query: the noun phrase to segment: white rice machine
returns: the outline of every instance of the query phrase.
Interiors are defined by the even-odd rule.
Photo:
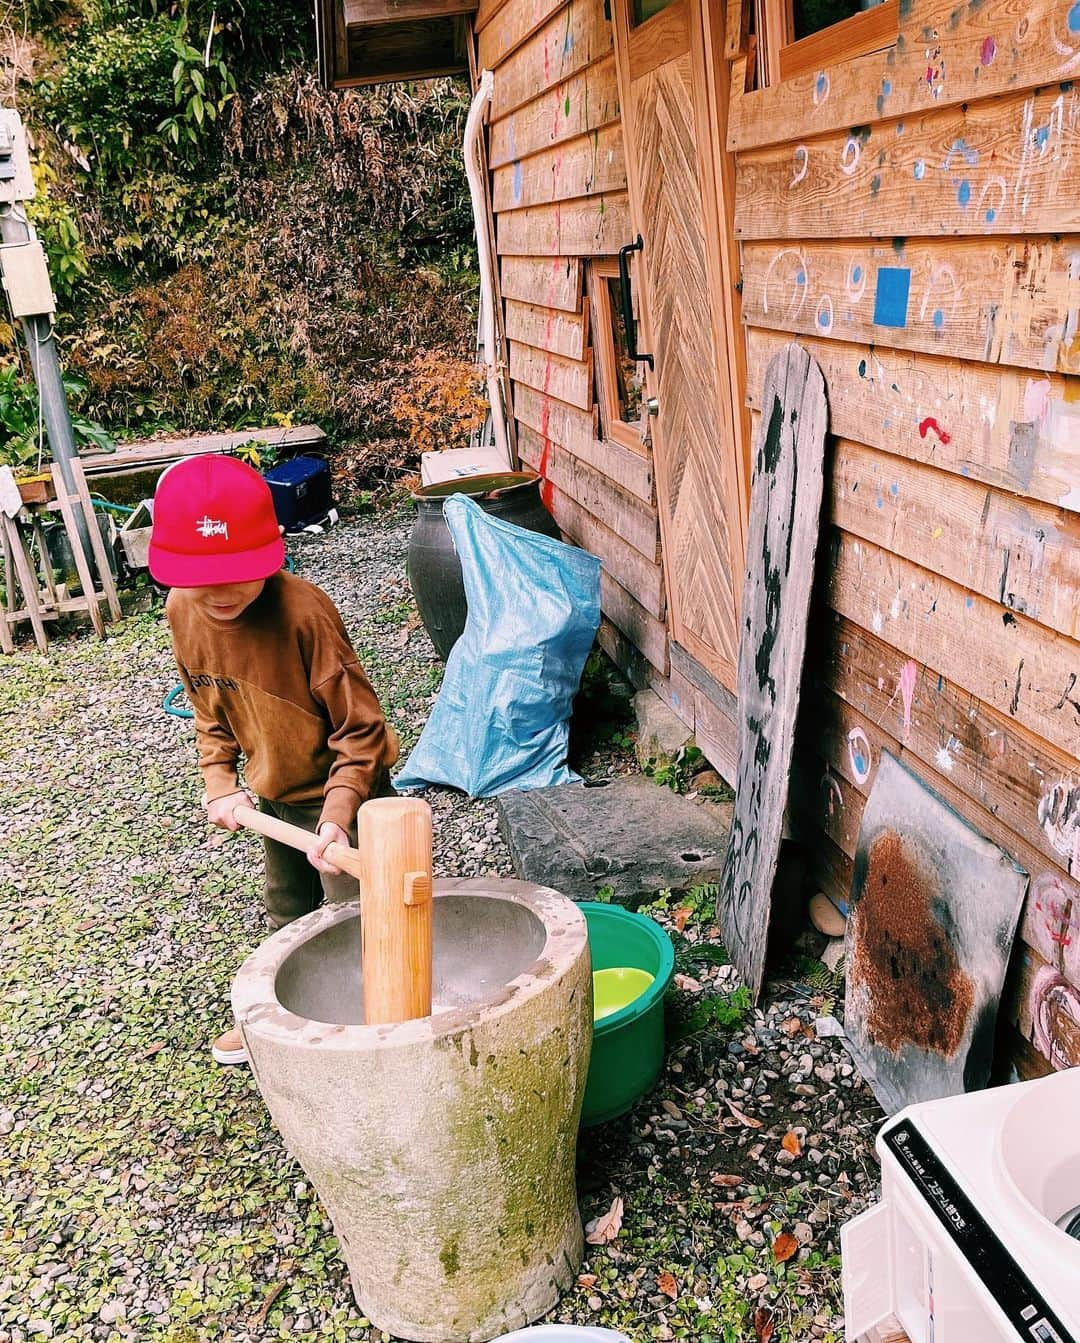
[[[841,1238],[847,1337],[852,1343],[894,1317],[914,1343],[1080,1343],[1080,1067],[1034,1081],[913,1105],[883,1125],[876,1144],[882,1162],[882,1200],[843,1228]]]

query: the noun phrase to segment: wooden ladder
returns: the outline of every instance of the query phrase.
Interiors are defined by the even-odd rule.
[[[5,591],[5,604],[0,616],[0,653],[14,653],[13,629],[29,620],[38,650],[48,652],[47,623],[65,614],[86,611],[99,638],[105,638],[105,624],[100,606],[107,603],[110,619],[119,620],[122,612],[104,543],[100,534],[81,463],[74,459],[70,465],[74,489],[69,491],[56,464],[50,468],[57,499],[47,505],[26,505],[14,518],[0,512],[0,542],[3,552]],[[41,510],[60,511],[83,593],[73,597],[55,583],[45,541]],[[94,585],[91,567],[80,537],[78,518],[84,519],[101,587]],[[26,542],[32,541],[37,560],[36,571]]]

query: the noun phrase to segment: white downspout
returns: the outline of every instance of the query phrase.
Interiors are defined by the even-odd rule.
[[[477,90],[471,103],[465,126],[463,151],[477,241],[480,284],[480,320],[485,364],[484,368],[496,447],[505,459],[509,469],[513,466],[498,360],[498,349],[496,341],[494,266],[487,216],[487,194],[485,189],[484,168],[480,153],[481,137],[487,109],[493,93],[494,77],[491,71],[486,70],[481,73]]]

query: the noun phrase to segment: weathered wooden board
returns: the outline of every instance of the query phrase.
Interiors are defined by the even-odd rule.
[[[601,571],[601,609],[627,637],[652,666],[662,673],[667,670],[668,662],[667,633],[666,625],[652,616],[623,588],[607,572]]]
[[[901,30],[895,47],[795,77],[775,86],[731,97],[728,148],[740,149],[821,135],[830,131],[880,119],[917,116],[920,112],[1069,80],[1080,70],[1080,25],[1074,21],[1072,5],[1061,0],[996,0],[994,6],[957,6],[953,0],[915,0],[901,6]],[[733,79],[733,89],[744,88],[746,83]]]
[[[571,360],[511,340],[509,366],[511,378],[582,410],[587,410],[593,405],[591,349],[584,361]]]
[[[475,0],[393,0],[390,6],[383,0],[342,0],[342,13],[346,29],[390,22],[407,23],[472,13],[476,8]]]
[[[881,1104],[891,1113],[909,1104],[980,1089],[989,1081],[996,1018],[1011,947],[1027,885],[1027,876],[1006,853],[970,826],[891,755],[885,753],[862,817],[846,936],[845,1030],[850,1048]]]
[[[568,452],[588,464],[645,503],[651,504],[654,499],[652,458],[644,451],[637,452],[621,444],[597,438],[595,414],[579,411],[523,384],[517,384],[514,394],[515,415],[520,423],[535,431],[542,441],[557,443]]]
[[[626,190],[626,170],[623,154],[621,127],[616,124],[540,151],[527,158],[519,158],[495,170],[492,177],[493,207],[497,213],[524,207]]]
[[[547,452],[544,473],[547,479],[654,563],[659,561],[659,530],[656,509],[620,488],[616,482],[553,442]],[[519,437],[519,454],[534,470],[545,455],[545,445],[542,437],[527,427],[522,427]]]
[[[557,256],[544,258],[508,257],[502,258],[500,270],[502,295],[506,298],[567,312],[581,313],[583,300],[582,263],[578,258]]]
[[[511,114],[495,122],[490,128],[490,165],[494,168],[612,124],[619,124],[619,98],[614,57],[610,54],[541,94]]]
[[[777,865],[787,797],[823,490],[823,456],[828,414],[822,373],[803,348],[793,344],[773,359],[766,374],[763,422],[756,442],[738,659],[739,762],[735,812],[718,909],[726,946],[755,999],[759,993],[764,969],[772,888]]]
[[[600,558],[604,570],[654,618],[662,621],[665,611],[663,572],[660,565],[651,563],[618,535],[605,526],[577,502],[553,485],[547,485],[545,499],[561,530],[576,543]]]
[[[480,0],[474,21],[474,27],[477,32],[481,31],[510,0]]]
[[[806,338],[804,344],[823,369],[829,389],[831,430],[838,435],[1073,511],[1080,511],[1080,403],[1074,380],[926,355],[891,351],[885,348]],[[760,410],[761,362],[769,360],[786,342],[778,333],[750,330],[747,396],[752,407]]]
[[[587,304],[583,304],[582,313],[568,313],[538,305],[508,300],[505,309],[505,331],[507,338],[578,361],[584,360],[588,351],[588,323]]]
[[[826,575],[826,598],[834,610],[875,633],[908,656],[935,668],[950,670],[955,683],[1074,756],[1080,754],[1080,646],[970,591],[879,547],[832,528],[830,538],[831,562]]]
[[[478,64],[480,69],[494,69],[528,38],[544,26],[554,16],[564,17],[562,12],[567,9],[567,0],[514,0],[489,18],[478,35]]]
[[[745,152],[736,159],[735,234],[741,238],[866,237],[1063,233],[1080,230],[1080,193],[1070,188],[1080,170],[1080,89],[1069,84],[928,113],[907,122],[883,121],[792,145]]]
[[[610,53],[612,49],[611,25],[605,17],[601,0],[576,0],[563,11],[554,15],[533,37],[504,59],[496,59],[490,119],[494,122],[536,99],[547,90],[566,83],[572,76]]]
[[[1080,637],[1080,515],[1005,493],[841,438],[834,447],[829,518],[847,532],[892,551],[1073,639]]]
[[[649,663],[611,620],[602,615],[597,638],[602,649],[636,690],[650,688],[653,676],[660,680],[660,673]]]
[[[1042,866],[1056,865],[1080,878],[1076,853],[1080,831],[1080,771],[1074,758],[979,700],[943,674],[916,661],[834,613],[822,612],[823,648],[814,667],[815,685],[826,687],[814,701],[814,731],[820,748],[858,783],[873,769],[879,732],[952,783],[990,816],[997,818],[1041,855]],[[857,731],[864,720],[875,725],[867,746]]]
[[[1080,240],[1026,238],[955,241],[831,242],[801,241],[790,245],[756,242],[743,245],[743,316],[748,325],[845,341],[863,341],[946,356],[1080,374]],[[899,286],[891,304],[889,286]]]
[[[500,256],[610,256],[632,237],[632,226],[626,193],[616,193],[567,203],[532,207],[506,213],[497,217],[497,246]]]

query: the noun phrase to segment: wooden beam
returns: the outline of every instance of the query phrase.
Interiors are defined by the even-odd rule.
[[[553,16],[564,17],[561,12],[566,8],[567,0],[515,0],[512,4],[501,7],[496,13],[488,15],[483,27],[478,34],[478,61],[481,69],[494,69],[549,21]]]
[[[581,410],[589,410],[593,403],[591,350],[584,361],[568,359],[510,340],[510,376],[516,382],[521,382]]]
[[[496,212],[514,210],[526,206],[573,199],[626,190],[626,167],[624,162],[621,127],[617,123],[541,151],[525,159],[516,159],[493,172],[493,203]]]
[[[619,102],[614,57],[609,53],[596,62],[545,91],[509,115],[493,123],[490,129],[491,162],[494,168],[619,121]]]
[[[828,389],[831,433],[1075,512],[1080,510],[1080,401],[1074,393],[1075,380],[934,356],[891,351],[887,348],[808,338],[803,341],[822,368]],[[749,331],[749,404],[759,410],[764,366],[786,338],[778,333]]]
[[[566,451],[591,466],[643,502],[652,505],[654,498],[654,476],[651,456],[645,450],[635,450],[618,443],[597,437],[595,415],[579,411],[523,384],[515,386],[514,407],[519,422],[533,430],[544,441],[558,444]]]
[[[831,538],[832,563],[826,577],[826,598],[834,610],[876,633],[906,655],[932,667],[951,669],[955,681],[980,699],[1073,755],[1080,754],[1080,703],[1080,646],[1019,615],[1006,612],[997,604],[877,546],[835,529]]]
[[[841,439],[836,443],[831,476],[831,520],[851,534],[892,551],[1072,639],[1080,638],[1080,515],[1029,500],[1021,504],[1014,497],[924,465]]]
[[[626,192],[621,192],[563,204],[536,206],[500,215],[497,220],[498,251],[501,256],[610,256],[632,237],[632,226]]]
[[[508,338],[574,360],[584,360],[588,351],[588,306],[584,303],[581,314],[572,314],[541,306],[511,301],[506,302],[506,330]]]
[[[656,510],[623,490],[614,482],[563,448],[549,442],[546,455],[544,438],[523,426],[519,434],[519,450],[523,461],[537,471],[543,463],[545,477],[653,563],[659,563],[659,534]]]
[[[1080,65],[1080,33],[1068,29],[1060,0],[1034,0],[1017,16],[1004,6],[957,6],[953,0],[911,0],[904,7],[896,47],[839,63],[834,58],[815,69],[769,88],[745,93],[733,85],[727,145],[738,150],[802,140],[888,117],[913,120],[929,112],[999,95],[1053,86],[1074,78]],[[1023,40],[1015,39],[1018,21],[1024,24]]]
[[[754,241],[743,245],[743,314],[748,325],[846,341],[864,341],[952,357],[1022,366],[1046,372],[1080,373],[1080,241],[1027,237],[939,241],[896,239],[885,245],[862,239],[844,243],[802,240],[790,246]],[[899,282],[905,293],[890,306],[881,286]]]
[[[663,577],[661,567],[648,561],[636,550],[615,533],[601,523],[579,504],[552,485],[549,489],[551,511],[562,531],[576,543],[600,558],[604,570],[652,616],[659,620],[664,619]]]
[[[412,21],[471,13],[477,9],[477,0],[342,0],[345,27],[349,28],[388,23]]]
[[[582,263],[578,258],[557,256],[543,258],[503,257],[500,266],[502,291],[505,298],[571,313],[581,313],[583,298]]]
[[[667,670],[667,630],[665,624],[651,615],[606,572],[601,572],[601,602],[604,613],[623,633],[648,662],[662,674]]]
[[[887,120],[782,146],[744,152],[737,157],[735,232],[741,238],[820,238],[1064,233],[1080,231],[1080,193],[1067,187],[1080,169],[1080,88],[1067,84],[927,112],[916,121]]]
[[[906,654],[835,613],[823,613],[822,648],[811,673],[815,684],[834,693],[814,700],[813,717],[805,723],[806,743],[851,766],[845,776],[857,780],[847,747],[850,728],[843,705],[875,725],[888,749],[913,755],[968,796],[973,806],[998,819],[1028,845],[1033,872],[1053,868],[1065,875],[1072,864],[1071,832],[1050,820],[1049,801],[1074,774],[1073,761],[1053,743],[1043,740],[992,707],[981,702],[943,673],[917,662],[911,668]]]
[[[532,37],[507,56],[496,52],[491,66],[496,74],[490,116],[493,122],[532,102],[549,89],[565,84],[574,75],[609,54],[612,49],[611,24],[606,20],[600,0],[584,0],[555,15]]]

